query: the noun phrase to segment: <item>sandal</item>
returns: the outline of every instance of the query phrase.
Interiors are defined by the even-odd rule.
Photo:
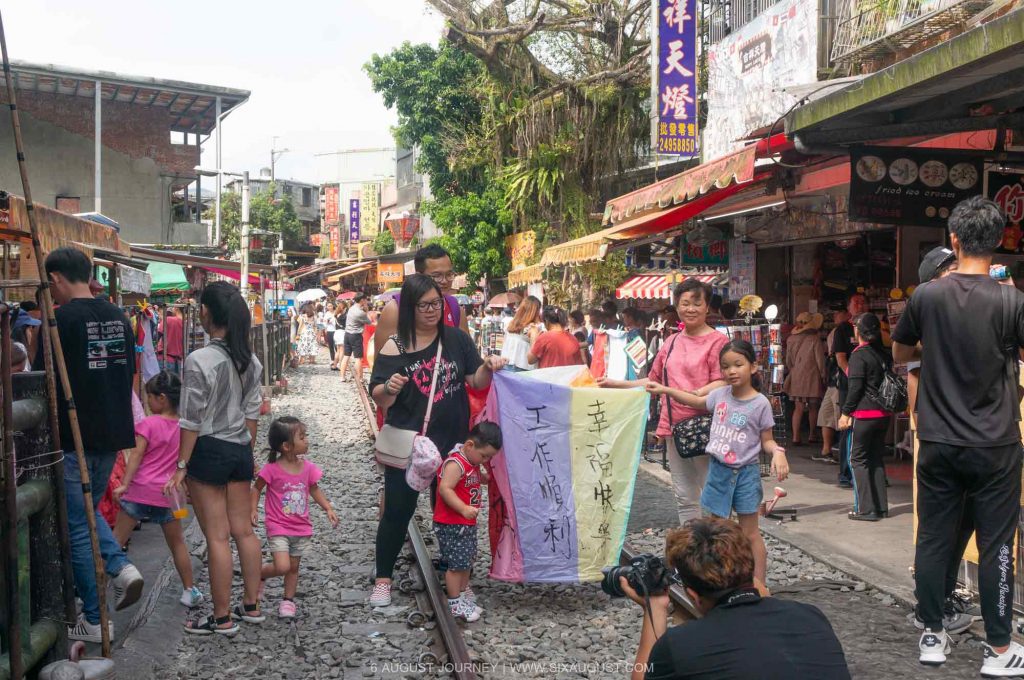
[[[206,635],[217,634],[232,637],[238,633],[240,629],[238,625],[231,620],[231,616],[216,618],[212,614],[203,618],[187,620],[184,626],[185,633],[199,635]],[[222,624],[231,623],[230,628],[221,628]]]
[[[231,618],[249,623],[257,624],[265,621],[266,617],[261,613],[259,604],[243,604],[236,605],[231,614]]]

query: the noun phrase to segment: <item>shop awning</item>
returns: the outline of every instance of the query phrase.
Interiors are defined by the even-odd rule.
[[[174,264],[153,262],[148,264],[147,270],[152,279],[151,293],[178,292],[185,292],[191,289],[182,266]]]
[[[1015,9],[1007,14],[870,75],[847,87],[799,107],[785,117],[785,131],[796,139],[798,149],[818,145],[845,144],[892,138],[991,129],[1004,125],[1010,127],[1024,127],[1024,113],[1010,113],[1024,107],[1024,12]]]
[[[663,299],[670,300],[674,284],[669,282],[669,276],[661,274],[639,274],[631,277],[616,289],[616,297],[620,299]],[[689,278],[694,278],[704,283],[711,284],[719,277],[714,274],[707,275],[676,276],[676,283]]]
[[[771,177],[769,172],[755,172],[755,161],[792,149],[792,145],[781,133],[759,141],[733,153],[703,164],[674,176],[607,202],[604,215],[604,230],[547,249],[542,257],[541,265],[563,265],[601,260],[615,243],[662,232],[676,227],[743,189]]]
[[[228,270],[236,272],[240,272],[241,262],[198,256],[190,254],[131,245],[131,256],[136,259],[151,262],[159,262],[224,270]],[[250,272],[259,273],[273,273],[273,266],[249,263]],[[238,279],[238,273],[234,277]]]
[[[362,262],[347,266],[329,273],[325,278],[328,283],[337,283],[341,278],[353,275],[376,267],[376,261],[370,261],[368,262]]]
[[[538,264],[511,270],[508,274],[508,283],[510,288],[525,287],[531,283],[540,282],[543,278],[545,266]]]

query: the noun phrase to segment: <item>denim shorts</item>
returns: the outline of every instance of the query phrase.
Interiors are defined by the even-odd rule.
[[[267,537],[268,550],[272,553],[287,552],[290,557],[296,557],[301,558],[306,554],[311,544],[311,536],[296,536],[276,535]]]
[[[763,499],[763,491],[760,475],[760,466],[755,462],[739,468],[733,468],[726,465],[713,456],[710,456],[708,471],[700,502],[703,511],[712,515],[723,518],[729,518],[733,510],[738,514],[754,514],[759,512],[759,507]]]
[[[477,547],[477,525],[457,524],[442,524],[434,521],[434,529],[438,542],[441,556],[447,563],[449,571],[469,571],[476,557]]]
[[[138,503],[122,499],[120,502],[120,507],[128,516],[137,521],[148,521],[158,525],[163,525],[175,520],[170,508]]]

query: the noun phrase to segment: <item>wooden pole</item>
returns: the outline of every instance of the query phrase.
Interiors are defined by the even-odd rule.
[[[16,97],[2,18],[0,13],[0,54],[2,58],[18,164],[23,188],[34,254],[38,271],[42,301],[42,310],[47,319],[47,330],[53,350],[54,366],[67,402],[67,414],[79,468],[87,523],[89,530],[98,594],[103,657],[111,657],[111,642],[109,632],[109,617],[106,604],[106,593],[107,579],[98,539],[96,519],[92,498],[91,484],[78,419],[74,396],[72,392],[53,306],[53,301],[45,268],[43,254],[30,186]]]

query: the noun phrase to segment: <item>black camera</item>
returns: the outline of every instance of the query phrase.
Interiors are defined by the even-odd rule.
[[[633,557],[627,565],[608,567],[602,569],[603,577],[601,584],[602,590],[611,597],[625,597],[624,592],[619,581],[620,577],[625,577],[629,585],[641,596],[659,594],[667,590],[673,581],[667,566],[662,558],[654,555],[645,553]]]

